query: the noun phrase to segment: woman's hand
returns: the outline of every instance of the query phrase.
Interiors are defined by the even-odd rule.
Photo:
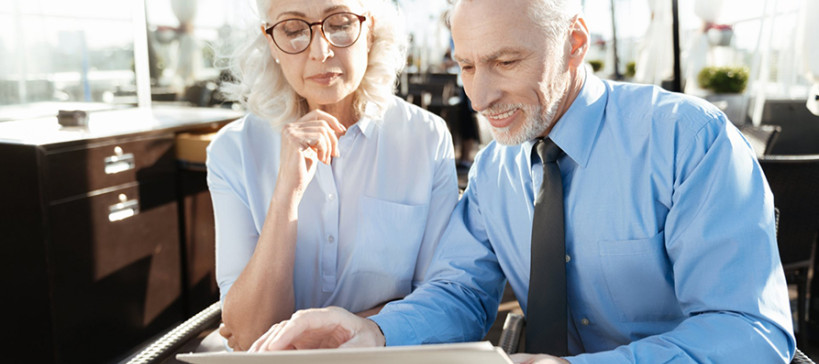
[[[287,191],[303,192],[315,173],[317,160],[329,165],[333,157],[339,156],[338,145],[338,137],[346,132],[346,128],[333,116],[320,110],[313,110],[298,120],[284,126],[281,133],[282,137],[279,175],[277,185]]]

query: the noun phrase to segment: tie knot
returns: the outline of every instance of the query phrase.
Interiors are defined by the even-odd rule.
[[[542,138],[537,140],[535,147],[536,150],[543,163],[553,163],[562,155],[562,150],[549,138]]]

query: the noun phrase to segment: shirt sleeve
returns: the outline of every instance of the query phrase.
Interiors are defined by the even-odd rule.
[[[612,350],[566,358],[573,363],[672,363],[702,362],[725,363],[788,363],[795,350],[786,284],[776,245],[772,195],[760,167],[746,141],[724,118],[720,117],[721,123],[706,123],[689,144],[680,146],[674,165],[675,180],[671,208],[666,218],[664,234],[666,250],[672,265],[675,290],[680,307],[687,318],[672,331],[638,340]]]
[[[455,205],[458,201],[458,185],[457,174],[455,166],[452,139],[443,121],[439,120],[438,127],[439,131],[437,146],[432,156],[435,170],[433,175],[432,188],[426,225],[416,264],[412,286],[413,290],[419,286],[425,279],[425,274],[428,268],[436,247],[449,219]]]
[[[220,290],[220,300],[222,300],[249,261],[252,255],[259,237],[248,203],[243,196],[244,186],[241,182],[242,168],[238,150],[234,150],[228,140],[217,138],[211,144],[208,149],[207,166],[207,181],[213,205],[215,228],[215,238],[216,280]]]
[[[428,343],[472,341],[479,340],[495,320],[498,306],[506,280],[502,273],[495,254],[488,241],[474,189],[470,180],[470,185],[457,205],[442,236],[427,274],[427,281],[403,300],[387,304],[378,315],[371,317],[380,327],[385,336],[387,345],[408,345]]]

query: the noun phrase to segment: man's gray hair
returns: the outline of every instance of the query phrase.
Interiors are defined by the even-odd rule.
[[[565,35],[572,19],[581,13],[581,5],[579,0],[529,0],[529,10],[527,13],[533,23],[537,24],[549,37],[553,42],[563,38],[560,37]],[[487,1],[485,0],[449,0],[452,6],[447,16],[447,25],[451,24],[451,19],[452,9],[460,3],[466,1]]]

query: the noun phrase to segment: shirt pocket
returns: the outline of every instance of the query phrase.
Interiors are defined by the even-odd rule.
[[[664,247],[664,236],[662,231],[651,238],[633,240],[599,241],[599,250],[603,275],[616,312],[618,312],[621,320],[631,322],[674,319],[682,316],[675,293],[671,266]]]
[[[363,285],[369,287],[380,287],[380,290],[393,292],[380,292],[394,298],[402,297],[411,292],[411,284],[415,271],[415,266],[423,238],[428,210],[428,205],[409,205],[363,196],[360,202],[360,214],[359,225],[355,241],[356,245],[354,259],[356,263],[354,267],[359,276],[365,276],[370,280],[378,281]]]

